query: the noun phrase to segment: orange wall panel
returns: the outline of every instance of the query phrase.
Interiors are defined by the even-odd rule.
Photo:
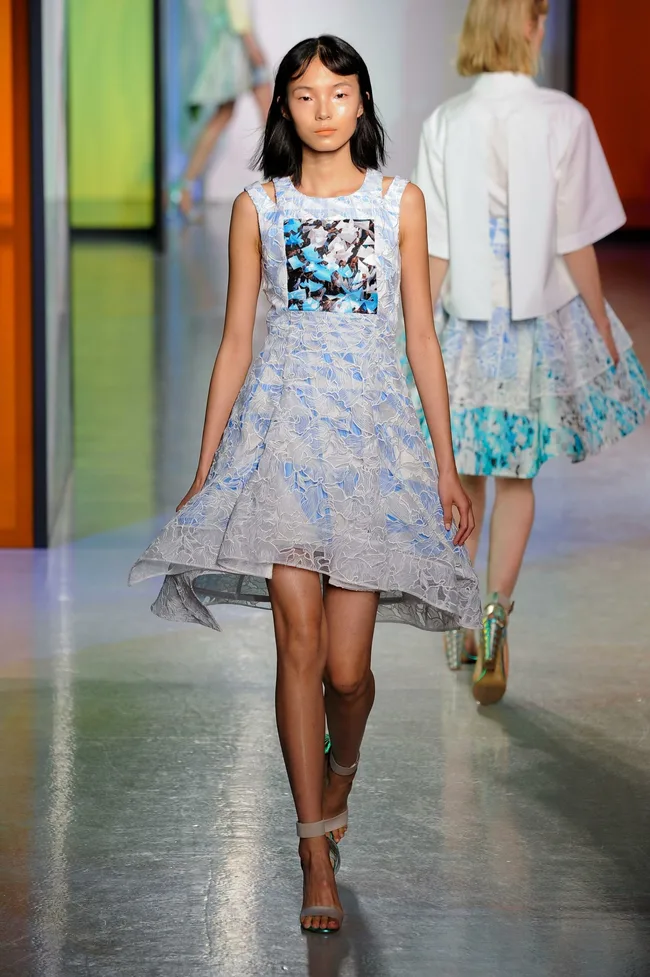
[[[13,99],[11,15],[11,0],[0,0],[0,227],[9,226],[13,223],[13,185],[14,177],[13,154]]]
[[[626,210],[630,227],[650,227],[650,73],[647,69],[648,38],[650,34],[650,3],[646,0],[625,0],[617,4],[609,0],[577,0],[575,96],[583,102],[592,114]]]
[[[31,274],[29,118],[30,120],[27,4],[21,0],[0,0],[0,412],[0,546],[31,546],[33,542],[33,491]]]

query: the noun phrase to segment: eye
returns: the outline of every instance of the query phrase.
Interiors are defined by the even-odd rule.
[[[343,92],[338,92],[335,97],[338,99],[343,99],[347,97],[347,93]]]

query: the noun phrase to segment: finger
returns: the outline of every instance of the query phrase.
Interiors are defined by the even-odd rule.
[[[186,505],[190,498],[190,493],[188,493],[181,501],[177,507],[175,512],[178,512]]]
[[[461,545],[466,537],[468,525],[469,503],[467,502],[459,506],[460,517],[458,529],[454,542],[455,545]]]
[[[452,520],[452,508],[451,504],[447,503],[443,503],[443,512],[444,524],[447,531],[451,530]]]
[[[475,526],[475,520],[471,506],[468,513],[467,527],[463,537],[461,545],[465,545],[467,541],[471,536],[474,530]]]
[[[467,542],[473,531],[475,523],[472,505],[468,501],[462,544],[463,546]]]

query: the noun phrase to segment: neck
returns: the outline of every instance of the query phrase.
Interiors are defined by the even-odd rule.
[[[361,173],[352,162],[349,143],[334,152],[317,152],[304,145],[302,160],[302,174],[299,189],[307,195],[318,197],[324,197],[342,195],[355,191],[360,185],[362,178]]]

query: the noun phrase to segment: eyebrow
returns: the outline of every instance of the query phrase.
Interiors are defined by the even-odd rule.
[[[344,87],[352,87],[352,83],[343,81],[330,86],[331,88]],[[314,90],[313,86],[301,85],[299,84],[295,86],[295,90],[303,89],[307,91],[312,91]]]

